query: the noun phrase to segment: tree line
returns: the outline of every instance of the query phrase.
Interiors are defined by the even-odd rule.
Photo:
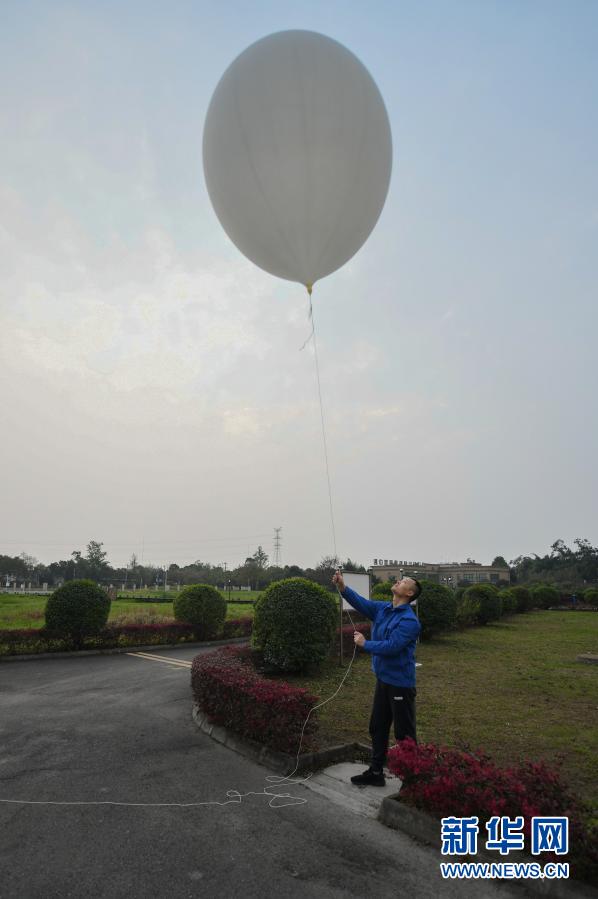
[[[201,583],[217,586],[246,587],[259,591],[274,581],[289,577],[304,577],[329,587],[335,569],[340,565],[347,571],[367,573],[364,566],[349,559],[343,561],[331,556],[325,556],[312,568],[302,568],[296,565],[275,566],[269,564],[269,557],[261,545],[238,568],[230,569],[224,565],[216,565],[198,560],[184,566],[172,562],[168,567],[151,564],[140,564],[136,554],[132,554],[128,564],[122,567],[111,567],[103,542],[91,540],[84,551],[74,550],[70,559],[44,564],[24,553],[14,557],[0,555],[0,577],[2,586],[25,582],[39,588],[46,582],[50,588],[72,580],[89,579],[104,585],[112,584],[120,589],[124,585],[126,589],[160,587],[177,584],[184,585]]]
[[[40,587],[46,582],[50,588],[71,580],[87,578],[106,585],[111,583],[120,588],[124,584],[127,589],[182,584],[206,583],[214,586],[249,587],[255,590],[263,589],[272,582],[288,577],[305,577],[328,587],[335,568],[341,565],[345,571],[366,573],[366,567],[350,559],[344,561],[332,556],[324,556],[314,567],[302,568],[297,565],[274,566],[269,564],[269,557],[261,545],[235,569],[198,560],[183,566],[173,563],[166,567],[149,563],[141,565],[134,553],[125,567],[111,567],[103,542],[91,540],[84,551],[74,550],[70,558],[45,565],[26,553],[15,556],[0,555],[0,583],[9,586],[16,581]],[[520,584],[549,583],[565,588],[580,588],[584,585],[598,583],[598,547],[594,547],[587,538],[575,538],[572,549],[561,539],[556,540],[545,555],[521,555],[507,563],[502,556],[496,556],[492,565],[502,564],[510,569],[511,582]]]
[[[581,587],[585,584],[594,584],[598,582],[598,547],[594,547],[587,538],[576,538],[573,542],[574,548],[569,548],[561,538],[557,540],[550,546],[550,552],[542,556],[536,554],[519,556],[510,562],[512,580],[520,584],[539,582],[551,583],[564,587]]]

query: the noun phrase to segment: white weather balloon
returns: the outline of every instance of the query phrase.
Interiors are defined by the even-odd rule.
[[[392,163],[392,140],[388,117],[380,91],[364,65],[344,46],[320,33],[298,30],[273,33],[250,46],[234,60],[217,85],[206,115],[203,139],[203,165],[209,196],[222,226],[239,250],[262,269],[282,278],[310,285],[344,265],[366,241],[381,213],[388,192]]]

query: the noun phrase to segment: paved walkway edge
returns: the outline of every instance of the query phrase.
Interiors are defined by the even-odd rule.
[[[30,661],[40,659],[83,657],[98,655],[105,655],[152,650],[156,651],[173,648],[191,648],[212,647],[249,642],[249,637],[236,637],[216,641],[196,642],[186,641],[173,644],[132,645],[125,647],[113,647],[109,648],[29,654],[23,655],[0,655],[0,662],[7,662]]]
[[[342,744],[316,752],[303,754],[298,758],[272,749],[248,738],[244,738],[221,726],[213,724],[199,706],[194,702],[192,714],[193,719],[201,731],[228,748],[280,773],[286,775],[293,773],[317,770],[339,762],[358,760],[363,757],[369,757],[370,748],[364,744],[358,743]]]
[[[343,762],[369,759],[371,750],[369,746],[358,742],[343,744],[313,753],[306,753],[298,758],[271,749],[253,740],[242,738],[224,727],[213,724],[198,704],[193,702],[192,718],[201,731],[228,748],[285,776],[292,774],[321,769],[333,764]],[[399,801],[397,794],[383,798],[377,818],[379,822],[437,850],[439,861],[445,860],[440,854],[441,842],[441,821],[426,813]],[[598,899],[598,892],[589,885],[572,880],[566,881],[506,880],[501,882],[516,886],[525,895],[550,899]],[[508,860],[481,849],[475,856],[454,858],[446,856],[447,861],[465,861],[492,862]],[[520,862],[539,861],[516,851],[511,859]]]
[[[482,849],[474,856],[460,857],[448,856],[444,857],[440,856],[441,840],[441,821],[420,810],[400,801],[398,793],[383,799],[378,816],[380,822],[438,850],[439,861],[492,862],[502,861],[531,862],[542,863],[538,857],[533,858],[520,852],[513,852],[509,858],[501,857]],[[598,892],[589,885],[572,879],[568,880],[504,880],[499,882],[514,885],[521,889],[522,895],[552,899],[598,899]]]

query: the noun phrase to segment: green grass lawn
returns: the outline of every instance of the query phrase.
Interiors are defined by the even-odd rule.
[[[0,595],[0,629],[27,628],[44,627],[44,614],[46,599],[42,596],[28,596],[7,593]]]
[[[543,611],[508,617],[499,623],[459,632],[418,645],[417,658],[423,665],[417,669],[418,741],[485,749],[499,764],[509,765],[526,758],[554,763],[560,755],[564,757],[562,777],[580,797],[598,807],[598,666],[575,661],[580,652],[598,652],[598,615],[594,613],[549,612]],[[339,695],[319,711],[321,746],[356,741],[369,743],[368,726],[374,682],[369,656],[358,650],[356,661]],[[323,699],[333,694],[345,671],[333,659],[319,677],[284,679],[306,687]]]
[[[45,621],[45,612],[46,598],[42,596],[30,596],[7,594],[0,594],[0,629],[43,628]],[[109,622],[119,618],[123,623],[125,615],[132,623],[173,617],[173,602],[157,603],[143,603],[128,599],[118,599],[111,603]],[[254,605],[229,603],[227,607],[227,618],[232,619],[247,616],[253,617]]]

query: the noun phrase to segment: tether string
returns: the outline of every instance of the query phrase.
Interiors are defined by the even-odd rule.
[[[328,492],[331,525],[335,562],[340,565],[340,559],[338,559],[331,484],[325,423],[320,378],[314,315],[313,311],[312,296],[313,284],[306,284],[309,302],[309,311],[308,316],[312,325],[311,333],[300,349],[301,351],[313,337],[315,363],[323,442]],[[356,645],[353,651],[353,656],[343,680],[339,686],[339,691],[351,667],[355,657]],[[346,609],[352,627],[355,629],[355,625],[348,609]],[[343,602],[341,593],[337,586],[339,602]]]
[[[309,315],[312,325],[312,332],[306,341],[300,349],[302,350],[310,340],[313,338],[316,375],[320,412],[327,482],[331,525],[334,553],[334,557],[338,562],[336,538],[330,474],[326,433],[321,387],[316,335],[312,301],[312,284],[306,284],[309,301]]]

